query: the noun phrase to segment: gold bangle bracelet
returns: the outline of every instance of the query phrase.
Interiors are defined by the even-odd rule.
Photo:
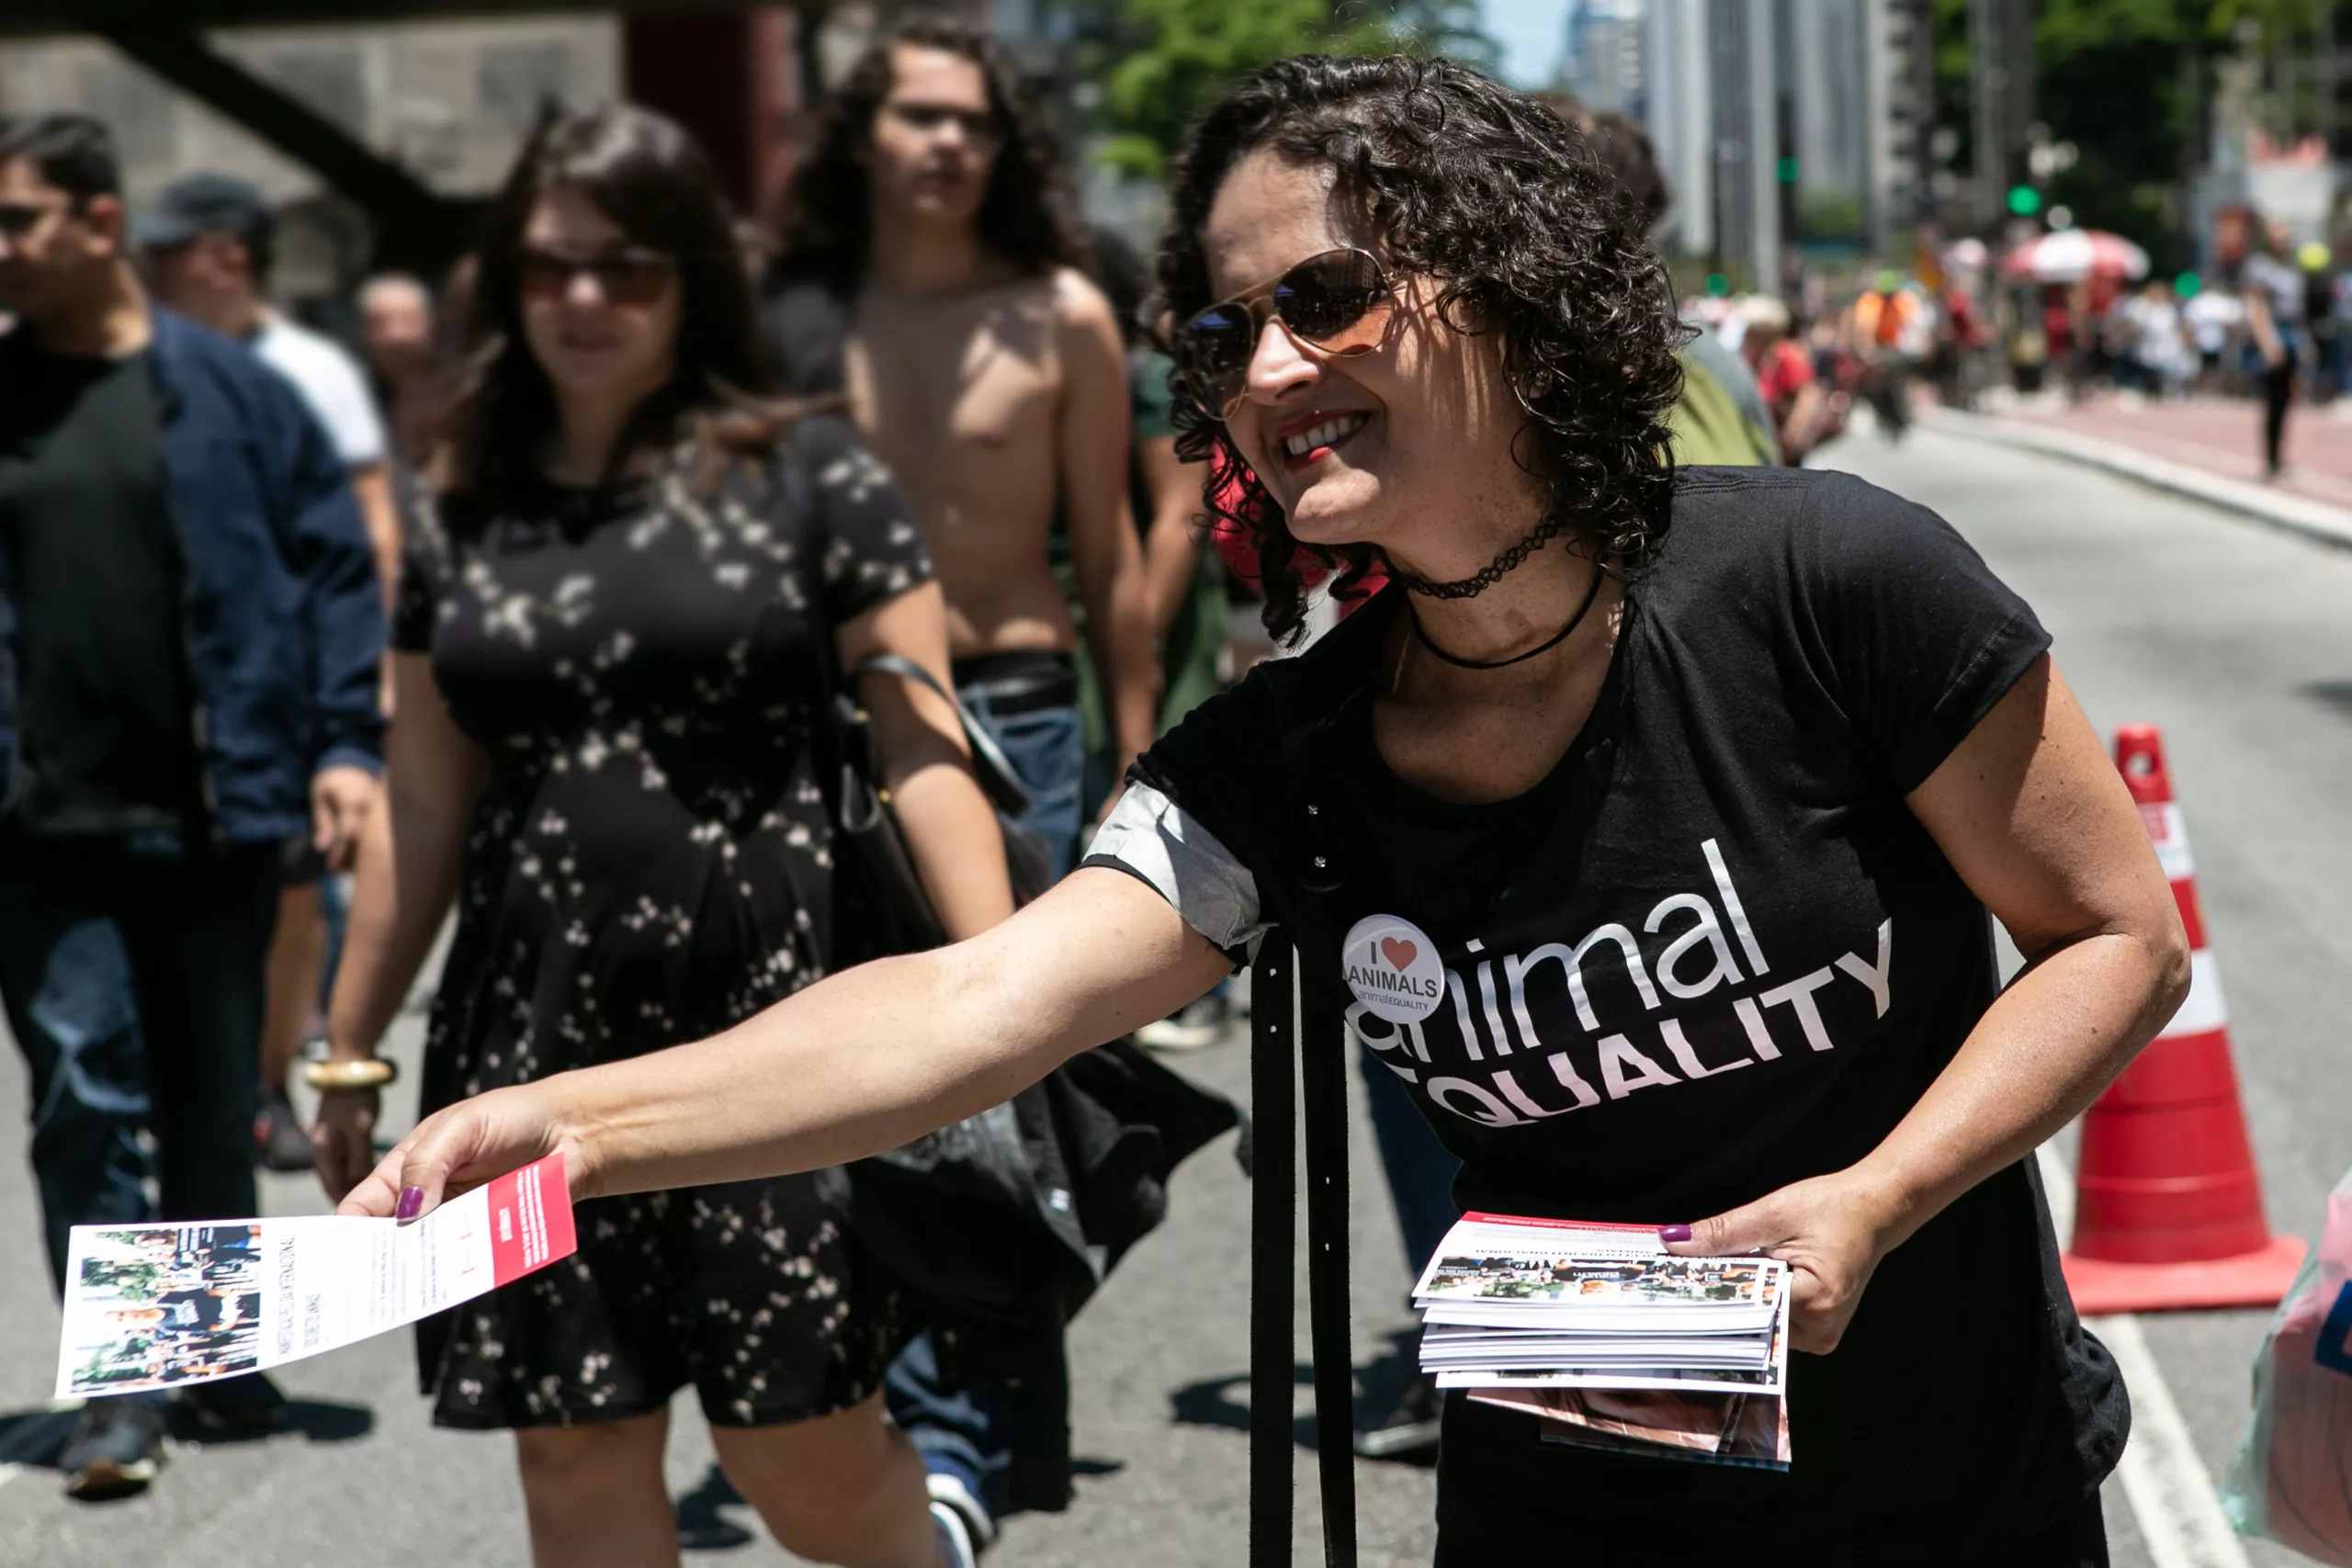
[[[304,1082],[313,1089],[323,1091],[377,1089],[390,1084],[397,1078],[397,1065],[390,1060],[372,1058],[304,1063],[302,1072]]]

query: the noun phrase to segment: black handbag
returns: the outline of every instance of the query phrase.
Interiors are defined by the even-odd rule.
[[[1164,1212],[1164,1184],[1177,1164],[1239,1120],[1230,1101],[1192,1085],[1124,1040],[1087,1052],[1001,1105],[844,1168],[851,1228],[862,1248],[929,1303],[929,1316],[946,1324],[1028,1331],[1064,1321],[1091,1292],[1127,1247],[1156,1225]],[[958,715],[976,779],[996,811],[1015,907],[1035,898],[1051,884],[1051,849],[1042,835],[1018,822],[1031,797],[999,746],[955,694],[912,660],[876,654],[838,676],[825,638],[827,803],[834,829],[832,968],[943,945],[946,933],[918,874],[883,778],[877,739],[854,682],[871,673],[913,680],[948,702]],[[810,500],[805,458],[789,440],[781,465],[785,503],[804,516]]]
[[[854,682],[867,674],[888,674],[915,681],[954,706],[969,750],[975,778],[995,808],[1016,908],[1035,898],[1050,882],[1051,852],[1043,836],[1016,820],[1030,804],[1030,795],[996,743],[955,694],[915,661],[896,654],[877,654],[860,662],[832,694],[831,715],[835,776],[830,801],[835,831],[834,968],[842,968],[876,957],[922,951],[945,943],[945,932],[917,871],[887,789],[870,716],[860,701]]]

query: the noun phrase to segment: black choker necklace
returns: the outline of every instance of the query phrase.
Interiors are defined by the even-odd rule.
[[[1566,517],[1549,514],[1528,534],[1472,577],[1440,583],[1418,576],[1391,562],[1387,565],[1387,575],[1414,592],[1439,599],[1463,599],[1476,596],[1522,563],[1529,555],[1565,530]]]
[[[1558,646],[1576,631],[1596,601],[1605,572],[1596,561],[1593,576],[1586,595],[1572,616],[1561,630],[1542,644],[1513,656],[1495,661],[1481,661],[1460,657],[1443,649],[1428,637],[1408,598],[1406,606],[1415,637],[1429,652],[1444,662],[1467,670],[1488,671],[1502,669],[1531,660]]]

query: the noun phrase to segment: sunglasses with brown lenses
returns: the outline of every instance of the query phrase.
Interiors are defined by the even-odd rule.
[[[1266,284],[1198,311],[1176,331],[1172,347],[1178,369],[1197,403],[1227,421],[1246,399],[1249,367],[1268,319],[1278,321],[1292,338],[1327,356],[1344,357],[1365,354],[1380,344],[1395,307],[1395,288],[1384,266],[1370,254],[1356,248],[1339,248],[1309,256]]]
[[[515,254],[518,287],[525,299],[543,301],[563,299],[570,292],[575,280],[582,275],[593,276],[603,298],[612,305],[640,308],[659,301],[676,273],[676,265],[673,257],[651,250],[633,249],[586,255],[570,254],[526,246]]]

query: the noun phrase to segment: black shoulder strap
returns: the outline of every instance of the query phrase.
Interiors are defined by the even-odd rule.
[[[1313,701],[1288,670],[1268,672],[1283,753],[1284,793],[1298,861],[1288,879],[1296,891],[1290,931],[1268,933],[1253,979],[1253,1240],[1251,1568],[1286,1568],[1289,1557],[1294,1206],[1290,1138],[1293,1059],[1299,1064],[1306,1168],[1310,1338],[1326,1568],[1353,1568],[1356,1562],[1352,1407],[1353,1376],[1350,1314],[1347,1080],[1344,1015],[1332,999],[1339,961],[1336,896],[1346,882],[1345,852],[1334,818],[1330,746],[1333,705]],[[1297,1009],[1290,1006],[1295,963]]]
[[[1250,1568],[1291,1568],[1293,1513],[1292,1416],[1295,1382],[1295,1109],[1292,949],[1289,931],[1277,926],[1262,937],[1251,976],[1252,1054],[1250,1099],[1251,1201]]]
[[[853,682],[869,674],[889,674],[914,682],[944,699],[955,709],[971,753],[975,776],[993,806],[1006,815],[1018,819],[1029,810],[1034,798],[992,736],[981,726],[955,693],[945,687],[918,663],[899,654],[880,653],[868,656],[848,672]]]

